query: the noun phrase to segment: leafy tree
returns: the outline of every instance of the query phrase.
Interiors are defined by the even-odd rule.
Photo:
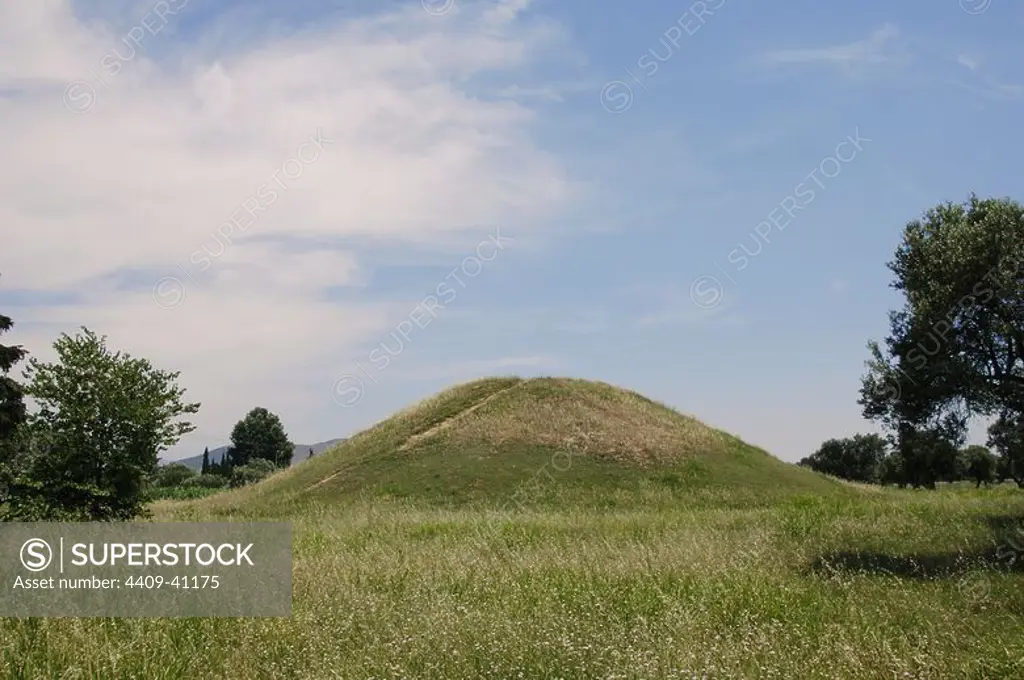
[[[800,464],[820,472],[853,481],[872,483],[878,481],[878,466],[886,454],[887,444],[884,438],[874,434],[865,435],[859,434],[851,438],[828,440],[812,455],[802,460]]]
[[[0,507],[6,502],[11,492],[11,485],[16,483],[20,468],[23,464],[24,453],[23,438],[21,428],[26,419],[26,411],[23,389],[17,382],[8,376],[9,371],[26,356],[27,352],[20,346],[7,346],[0,344]],[[9,331],[13,326],[13,321],[8,317],[0,315],[0,334]]]
[[[261,407],[253,408],[233,429],[231,436],[232,446],[229,450],[227,457],[232,467],[245,465],[256,459],[263,459],[271,462],[278,467],[286,467],[290,465],[294,450],[294,446],[289,439],[278,416]]]
[[[254,458],[249,463],[233,468],[231,473],[230,484],[233,487],[239,487],[258,482],[265,478],[277,470],[278,466],[271,461],[261,458]]]
[[[984,446],[973,445],[965,448],[960,452],[962,474],[962,478],[973,479],[976,483],[976,487],[980,487],[982,483],[989,485],[995,478],[997,463],[996,457]]]
[[[170,487],[179,486],[196,475],[196,473],[193,469],[182,463],[172,463],[167,465],[159,467],[154,477],[154,485],[160,487]]]
[[[996,471],[995,475],[997,484],[1001,484],[1011,478],[1008,461],[1004,456],[998,455],[996,457]]]
[[[998,451],[1000,458],[998,466],[1000,471],[1001,479],[1012,478],[1020,488],[1024,488],[1024,415],[1015,415],[1005,412],[990,426],[988,444]]]
[[[26,409],[23,398],[23,391],[20,385],[8,376],[9,371],[26,356],[27,352],[20,346],[7,346],[0,344],[0,446],[12,439],[16,430],[26,418]],[[13,322],[8,316],[0,315],[0,335],[13,329]]]
[[[927,429],[917,429],[910,427],[902,427],[896,439],[896,450],[901,459],[901,466],[905,482],[915,487],[936,488],[937,481],[954,481],[957,477],[958,442],[950,441],[948,433],[939,428]]]
[[[29,455],[8,501],[8,516],[13,519],[59,519],[128,520],[145,513],[145,487],[156,470],[159,452],[169,447],[195,427],[180,417],[198,412],[199,404],[182,402],[183,390],[175,385],[178,374],[157,370],[146,360],[108,351],[104,338],[85,328],[74,337],[64,334],[53,344],[58,360],[51,364],[32,359],[25,373],[28,382],[25,392],[38,404],[38,411],[29,417]]]
[[[890,453],[883,458],[879,465],[879,481],[883,486],[894,485],[904,488],[907,484],[904,473],[902,461],[902,457],[897,453]]]
[[[202,459],[201,474],[208,474],[210,471],[210,466],[209,451],[208,447],[205,446]]]
[[[891,286],[905,295],[904,308],[890,313],[890,331],[883,350],[877,342],[869,342],[870,357],[859,400],[866,418],[881,421],[903,445],[905,471],[915,485],[933,486],[948,460],[932,460],[931,455],[948,456],[947,446],[934,449],[910,444],[921,439],[913,433],[929,432],[948,441],[961,441],[970,417],[1005,412],[1024,414],[1024,206],[1009,199],[980,199],[973,194],[965,204],[942,203],[906,225],[901,242],[888,266],[896,278]]]

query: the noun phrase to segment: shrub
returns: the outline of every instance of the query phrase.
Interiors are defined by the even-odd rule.
[[[194,488],[217,489],[228,487],[228,481],[226,477],[216,474],[202,474],[191,477],[181,484],[181,488]]]
[[[271,461],[264,459],[257,458],[251,460],[248,464],[239,466],[232,468],[230,483],[232,487],[239,487],[258,482],[265,478],[278,469],[276,465]]]
[[[197,472],[183,463],[172,463],[167,465],[159,467],[154,477],[154,486],[159,487],[175,487],[180,486],[186,481],[198,475]]]

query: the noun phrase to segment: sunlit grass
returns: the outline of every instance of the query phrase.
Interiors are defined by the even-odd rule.
[[[609,678],[1003,678],[1024,677],[1024,574],[993,562],[994,523],[1024,516],[1024,494],[1009,490],[888,491],[831,497],[806,495],[756,508],[643,506],[604,510],[568,507],[505,512],[378,499],[331,506],[306,506],[295,523],[294,614],[290,619],[9,620],[0,625],[3,677],[231,678],[514,677]],[[202,519],[189,504],[163,502],[155,505],[157,519]]]

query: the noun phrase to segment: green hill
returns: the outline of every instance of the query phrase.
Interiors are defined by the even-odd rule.
[[[313,459],[255,485],[199,501],[211,510],[279,513],[296,504],[333,504],[359,497],[392,497],[450,505],[477,503],[507,507],[572,502],[611,506],[636,502],[718,501],[737,505],[802,493],[851,493],[850,489],[822,476],[780,460],[751,445],[635,393],[602,383],[571,378],[487,378],[450,388],[391,417]]]

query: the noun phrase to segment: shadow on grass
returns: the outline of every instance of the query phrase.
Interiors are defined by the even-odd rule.
[[[940,579],[957,577],[969,572],[979,570],[990,570],[1014,573],[1024,573],[1024,522],[1020,516],[1002,515],[989,517],[984,520],[993,530],[991,547],[981,550],[923,554],[903,554],[899,555],[867,550],[849,551],[837,551],[823,554],[814,559],[809,566],[811,572],[824,575],[835,575],[843,573],[871,574],[923,579]]]
[[[999,515],[991,515],[984,517],[984,521],[993,531],[996,535],[996,540],[1018,537],[1016,538],[1024,537],[1024,515],[1010,514],[1003,514]]]
[[[992,569],[1004,571],[1024,571],[1024,562],[1021,555],[1014,553],[1017,558],[1013,560],[994,549],[981,552],[963,553],[894,555],[871,551],[842,551],[824,554],[816,558],[810,565],[810,570],[815,573],[829,575],[840,573],[874,574],[923,579],[953,578],[978,569]]]

